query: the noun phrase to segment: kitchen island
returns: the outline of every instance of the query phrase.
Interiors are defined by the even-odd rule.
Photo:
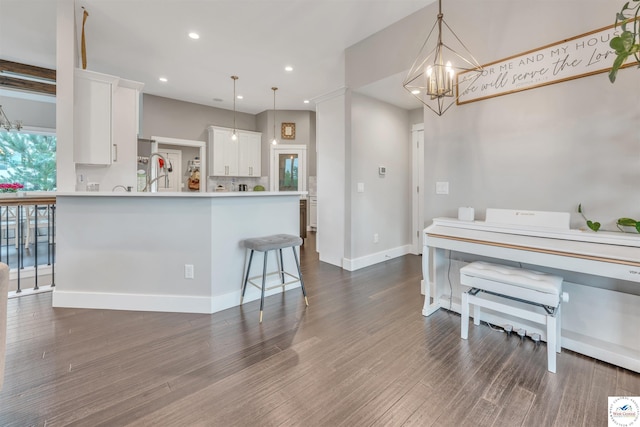
[[[298,235],[300,198],[305,192],[253,192],[175,193],[78,192],[74,193],[57,193],[57,224],[56,285],[53,295],[53,307],[66,307],[200,313],[212,313],[239,305],[245,253],[240,242],[246,238],[281,233]],[[283,251],[285,269],[295,272],[295,265],[291,251]],[[245,301],[260,298],[260,290],[248,287]],[[261,274],[262,255],[257,253],[252,275]],[[269,271],[276,270],[275,257],[271,255],[273,263]]]

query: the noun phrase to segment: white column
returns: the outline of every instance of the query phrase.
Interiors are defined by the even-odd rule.
[[[318,199],[317,210],[317,246],[320,260],[341,267],[345,254],[345,241],[350,237],[346,235],[346,170],[347,166],[346,149],[346,95],[345,90],[341,89],[318,100],[316,106],[317,134],[317,195]]]
[[[56,46],[57,51],[56,68],[56,124],[57,146],[56,154],[57,172],[57,191],[75,191],[75,165],[73,161],[74,143],[73,127],[74,73],[75,63],[74,0],[57,0],[57,33]]]

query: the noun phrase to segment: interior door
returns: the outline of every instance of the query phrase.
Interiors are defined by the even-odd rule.
[[[299,183],[299,158],[297,154],[286,154],[280,153],[278,156],[278,191],[298,191]]]
[[[166,184],[164,177],[157,180],[159,192],[178,192],[182,191],[182,151],[173,149],[160,149],[159,153],[165,157],[169,163],[168,168],[171,170],[168,173],[168,185],[164,185]],[[158,176],[163,173],[160,169]]]
[[[306,180],[306,146],[296,145],[280,145],[271,148],[270,176],[270,187],[271,191],[306,191],[307,187]]]
[[[423,249],[423,230],[425,227],[425,220],[424,216],[425,204],[424,175],[424,124],[413,125],[412,134],[412,189],[412,216],[413,232],[412,241],[414,254],[421,254]]]

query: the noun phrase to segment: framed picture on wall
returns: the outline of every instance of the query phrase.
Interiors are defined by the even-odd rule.
[[[281,138],[283,139],[294,140],[295,138],[295,123],[282,123],[281,130]]]

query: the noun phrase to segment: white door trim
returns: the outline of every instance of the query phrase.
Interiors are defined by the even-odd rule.
[[[279,144],[277,145],[271,145],[270,151],[269,186],[271,191],[278,191],[278,156],[281,154],[285,154],[289,153],[298,155],[299,162],[298,191],[307,191],[307,145],[285,144]]]
[[[412,253],[417,255],[422,254],[423,244],[423,230],[425,226],[425,222],[424,213],[425,209],[424,166],[425,155],[424,148],[424,124],[416,124],[412,126],[412,224]]]
[[[154,152],[158,150],[158,144],[176,145],[178,146],[195,147],[199,149],[199,155],[201,164],[200,167],[201,175],[200,188],[200,192],[207,192],[207,165],[206,161],[207,157],[206,148],[206,142],[195,140],[188,140],[156,136],[151,136],[152,143],[151,147],[151,151]]]

